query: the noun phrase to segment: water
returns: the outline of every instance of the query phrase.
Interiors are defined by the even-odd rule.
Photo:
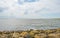
[[[4,31],[5,30],[6,31],[7,30],[11,31],[9,30],[23,30],[36,29],[45,29],[43,30],[48,29],[60,28],[60,20],[58,19],[13,19],[9,18],[11,19],[0,19],[0,31]]]

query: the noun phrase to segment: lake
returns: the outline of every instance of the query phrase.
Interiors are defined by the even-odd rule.
[[[51,29],[60,28],[60,19],[18,19],[12,18],[14,19],[10,18],[6,19],[4,18],[0,18],[0,31],[2,31],[6,30],[4,31],[9,30],[9,31],[16,30],[23,30],[36,29],[43,29],[43,30],[47,29]]]

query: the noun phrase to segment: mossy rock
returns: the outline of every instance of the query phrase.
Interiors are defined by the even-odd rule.
[[[21,35],[20,34],[16,32],[14,32],[12,36],[12,37],[17,38]]]
[[[46,38],[48,36],[45,34],[37,34],[33,37],[36,38]]]
[[[60,33],[50,33],[52,34],[48,34],[48,38],[60,38]]]

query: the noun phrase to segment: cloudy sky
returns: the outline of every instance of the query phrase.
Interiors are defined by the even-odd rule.
[[[60,18],[60,0],[0,0],[0,18],[32,18],[36,19],[43,18]]]

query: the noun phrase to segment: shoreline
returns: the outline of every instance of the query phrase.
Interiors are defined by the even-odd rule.
[[[28,30],[24,30],[12,31],[0,31],[0,38],[60,38],[60,28],[56,28],[58,29],[54,29],[42,30],[36,30],[32,29]]]

